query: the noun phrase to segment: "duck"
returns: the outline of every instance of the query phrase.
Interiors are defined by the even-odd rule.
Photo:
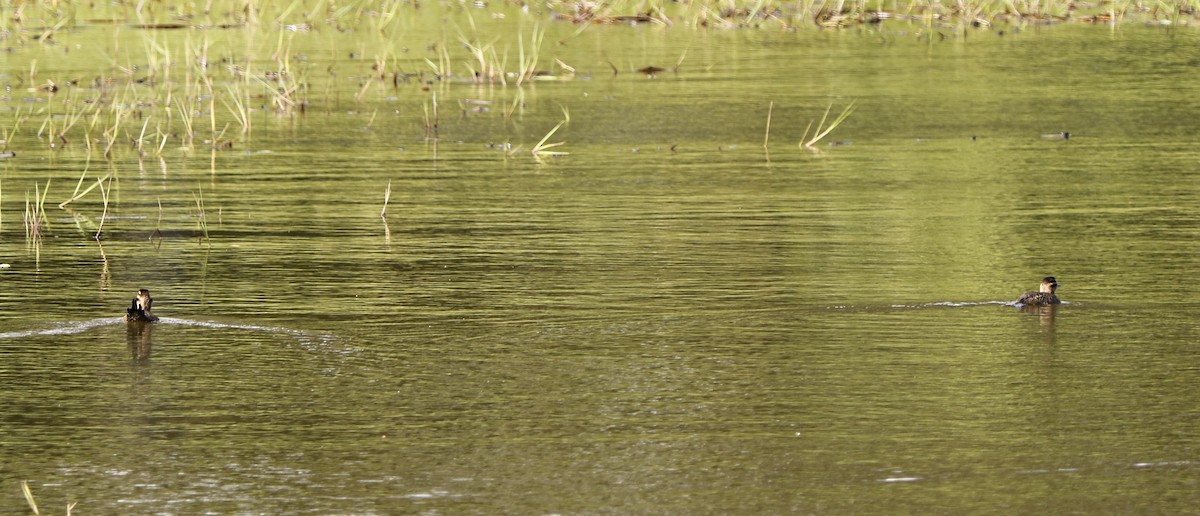
[[[1022,305],[1029,305],[1036,306],[1061,304],[1061,300],[1054,294],[1059,285],[1053,276],[1044,277],[1037,292],[1031,291],[1021,295],[1015,304]]]
[[[131,305],[124,318],[126,322],[148,322],[159,321],[158,317],[152,314],[152,305],[153,301],[148,289],[139,289],[136,295],[131,301]]]

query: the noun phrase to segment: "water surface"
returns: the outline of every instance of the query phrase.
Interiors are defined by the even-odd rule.
[[[1061,27],[930,41],[905,29],[801,33],[671,31],[644,27],[597,27],[551,52],[582,70],[574,80],[487,87],[458,82],[435,86],[444,115],[436,141],[427,138],[419,115],[433,95],[414,85],[351,102],[360,85],[348,71],[370,67],[316,50],[350,45],[325,32],[295,37],[315,70],[333,62],[343,74],[311,77],[314,106],[291,119],[261,112],[253,135],[230,149],[103,160],[76,146],[52,150],[33,138],[12,141],[18,157],[0,162],[2,184],[0,328],[0,473],[5,511],[24,510],[18,482],[27,479],[44,512],[75,502],[83,513],[576,513],[1187,512],[1197,505],[1198,475],[1197,227],[1195,34],[1186,29]],[[109,169],[119,178],[101,242],[92,238],[102,210],[96,196],[74,204],[75,214],[57,209],[86,167]],[[32,245],[21,230],[22,192],[52,177],[48,235]],[[858,109],[829,139],[853,143],[810,152],[796,146],[809,121],[854,101]],[[556,135],[570,155],[539,161],[523,151],[508,157],[497,145],[531,146],[561,118],[567,106],[571,122]],[[151,288],[161,322],[131,330],[117,319],[133,291]],[[1024,311],[1004,304],[1054,274],[1067,305]],[[520,93],[527,107],[516,117],[454,108],[462,98],[508,103]],[[82,69],[87,62],[41,59],[42,74]],[[686,52],[681,69],[648,78],[631,70],[674,63]],[[774,106],[769,153],[761,148],[769,103]],[[567,37],[575,28],[550,26],[548,39]],[[388,182],[392,191],[385,220],[379,216]],[[30,109],[14,94],[4,109]],[[1040,138],[1066,130],[1070,140]]]

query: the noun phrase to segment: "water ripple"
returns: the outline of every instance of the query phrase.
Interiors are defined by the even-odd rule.
[[[163,317],[157,322],[162,325],[177,325],[218,329],[233,329],[257,331],[292,335],[302,342],[311,344],[314,340],[322,342],[329,341],[333,336],[326,334],[318,334],[308,331],[290,328],[249,324],[232,324],[167,317]],[[82,333],[95,328],[125,323],[122,317],[107,317],[75,322],[55,323],[58,325],[48,328],[6,332],[0,333],[0,339],[10,339],[44,335],[72,335]]]

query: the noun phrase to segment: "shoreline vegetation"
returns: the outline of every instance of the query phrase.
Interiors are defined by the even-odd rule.
[[[986,31],[1001,35],[1035,26],[1070,23],[1105,24],[1115,28],[1126,22],[1179,27],[1199,23],[1200,0],[1145,3],[1123,0],[1088,2],[1061,0],[853,1],[775,0],[680,2],[656,0],[603,3],[587,0],[533,4],[521,1],[353,2],[344,4],[323,0],[284,3],[220,0],[176,6],[160,1],[100,3],[85,5],[45,0],[0,5],[0,50],[7,54],[0,76],[7,89],[0,93],[0,107],[11,106],[8,121],[0,111],[0,158],[14,157],[14,142],[31,131],[49,148],[83,145],[108,159],[126,142],[141,156],[162,153],[169,145],[194,151],[198,144],[224,150],[251,137],[256,113],[303,114],[315,105],[314,97],[331,95],[329,83],[341,72],[364,78],[353,99],[361,103],[372,99],[371,94],[415,84],[426,94],[420,119],[428,139],[437,139],[438,89],[450,84],[472,83],[519,87],[528,82],[570,79],[577,75],[576,67],[545,51],[604,25],[644,26],[668,30],[675,28],[798,31],[874,30],[940,40]],[[358,46],[325,69],[317,69],[307,54],[321,34],[353,34]],[[592,74],[636,73],[649,77],[679,70],[687,51],[675,62],[621,70],[613,62],[588,63]],[[61,71],[60,60],[93,46],[112,46],[86,70]],[[468,100],[463,109],[484,109],[495,101],[507,120],[524,105],[519,92],[513,98]],[[443,34],[434,40],[413,41],[414,25]],[[563,37],[546,42],[547,26]]]
[[[527,113],[524,86],[534,81],[570,80],[578,74],[647,76],[678,71],[687,58],[686,49],[676,62],[619,67],[606,57],[585,67],[550,52],[582,35],[614,26],[636,26],[652,30],[879,31],[934,41],[988,32],[1001,36],[1035,26],[1071,23],[1106,24],[1114,29],[1130,22],[1174,27],[1196,24],[1200,0],[1170,0],[1166,2],[1033,0],[933,1],[929,2],[772,0],[692,2],[646,1],[526,3],[522,1],[336,2],[327,0],[278,2],[216,0],[178,5],[164,1],[75,3],[46,0],[0,4],[0,51],[6,55],[0,75],[0,161],[7,171],[28,151],[84,150],[90,160],[157,158],[165,172],[164,155],[216,153],[242,147],[253,138],[257,119],[300,116],[311,111],[334,112],[345,100],[348,87],[369,128],[385,99],[404,98],[413,127],[423,127],[425,141],[438,141],[440,118],[457,107],[460,112],[488,112],[508,123]],[[87,196],[107,213],[115,167],[100,172],[63,171],[79,181],[72,193],[62,192],[60,209]],[[562,106],[563,118],[556,126],[513,128],[512,140],[537,143],[527,150],[537,161],[569,154],[548,140],[569,123],[568,106]],[[32,241],[45,231],[44,207],[51,177],[27,195],[25,229]],[[823,116],[813,139],[799,143],[810,150],[851,112],[839,101],[843,113],[827,125]],[[501,87],[450,94],[449,88],[463,84]],[[502,142],[505,160],[521,150],[520,144]],[[770,142],[770,113],[768,109],[763,148]],[[834,107],[823,99],[813,111]],[[99,240],[105,215],[94,229]]]
[[[1105,24],[1115,28],[1126,22],[1180,27],[1199,22],[1200,0],[1145,3],[1124,0],[1085,2],[1062,0],[853,1],[773,0],[686,2],[652,0],[603,3],[587,0],[533,4],[522,1],[354,2],[313,1],[265,2],[218,0],[177,6],[161,1],[78,4],[46,0],[0,5],[0,50],[7,55],[0,73],[0,156],[7,163],[20,149],[82,147],[110,161],[120,149],[133,148],[139,157],[163,154],[168,148],[228,150],[252,137],[255,117],[267,114],[290,116],[328,108],[338,74],[358,79],[354,101],[365,104],[415,85],[422,104],[418,119],[428,140],[438,139],[439,94],[453,84],[486,84],[517,87],[498,98],[459,100],[461,110],[491,110],[509,120],[525,107],[522,85],[535,81],[569,80],[577,75],[576,67],[545,51],[602,26],[643,26],[667,30],[675,28],[800,31],[877,30],[937,41],[985,31],[1001,35],[1035,26],[1069,23]],[[611,61],[588,63],[589,75],[639,74],[649,77],[680,70],[687,50],[674,62],[622,70]],[[357,47],[328,64],[314,65],[309,56],[331,34],[352,34]],[[100,52],[104,60],[88,62],[89,69],[64,71],[61,64],[80,51]],[[414,41],[415,25],[442,35]],[[547,27],[562,37],[546,42]]]
[[[561,21],[583,26],[602,24],[650,24],[699,28],[830,28],[879,23],[890,20],[986,27],[1000,23],[1106,23],[1139,22],[1157,24],[1191,24],[1200,19],[1200,0],[1171,0],[1151,2],[1132,0],[908,0],[717,0],[713,1],[623,0],[604,2],[593,0],[549,0],[545,2],[472,0],[337,2],[327,0],[280,2],[255,2],[251,0],[210,0],[202,5],[194,3],[179,5],[162,1],[95,3],[81,5],[53,0],[6,3],[0,7],[0,31],[5,39],[26,37],[44,40],[52,38],[56,32],[85,26],[125,24],[140,29],[239,28],[269,24],[286,29],[312,29],[324,24],[343,30],[372,18],[380,28],[416,11],[432,9],[472,9],[499,17],[520,15],[535,21]]]
[[[660,25],[702,28],[763,28],[802,29],[806,27],[833,28],[878,24],[888,20],[928,23],[945,27],[963,27],[986,28],[996,24],[1044,24],[1069,22],[1110,24],[1134,21],[1164,25],[1195,23],[1200,3],[1194,0],[1177,0],[1173,2],[1148,3],[1118,0],[1089,2],[1053,0],[1047,2],[1002,0],[948,1],[845,1],[802,0],[793,2],[758,0],[745,2],[617,2],[610,4],[592,2],[552,3],[555,18],[579,24],[655,23]],[[627,12],[633,6],[642,7],[633,14]]]

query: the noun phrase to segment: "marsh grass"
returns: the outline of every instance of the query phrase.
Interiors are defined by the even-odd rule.
[[[26,191],[25,203],[24,223],[27,241],[39,241],[45,232],[49,227],[49,220],[44,208],[46,196],[49,192],[50,180],[48,179],[43,190],[35,181],[34,197],[31,203],[28,191]]]
[[[233,85],[225,85],[229,94],[228,99],[222,98],[222,102],[232,114],[241,127],[241,133],[245,136],[250,136],[252,128],[252,121],[249,109],[247,108],[248,102],[247,96],[241,89],[237,88]]]
[[[52,148],[59,144],[66,146],[71,142],[67,137],[68,133],[88,114],[87,108],[80,108],[81,103],[76,90],[71,90],[69,97],[63,104],[65,111],[57,116],[55,111],[48,110],[44,122],[38,132],[38,138],[45,138],[49,141]],[[56,122],[61,117],[61,124]]]
[[[80,143],[111,161],[125,153],[168,155],[172,144],[184,154],[194,153],[198,139],[225,150],[233,141],[222,141],[227,129],[233,140],[249,138],[263,112],[288,117],[306,113],[310,91],[338,91],[328,84],[342,77],[370,77],[357,86],[356,100],[367,104],[378,91],[402,98],[408,81],[419,83],[422,92],[436,90],[421,110],[397,110],[413,124],[419,116],[427,140],[442,137],[448,128],[439,123],[437,94],[448,95],[450,88],[494,84],[517,89],[510,105],[499,113],[510,122],[524,105],[524,90],[533,82],[591,75],[606,64],[618,71],[607,57],[571,65],[553,54],[583,33],[605,24],[651,25],[668,30],[832,30],[850,27],[902,26],[888,32],[929,39],[989,29],[998,23],[1025,26],[1072,22],[1118,24],[1132,20],[1178,24],[1195,23],[1200,0],[1167,0],[1150,4],[1121,0],[1087,3],[1064,0],[943,0],[900,2],[877,0],[717,0],[710,2],[677,2],[666,0],[614,0],[606,3],[551,0],[544,8],[528,9],[501,3],[487,4],[488,20],[464,10],[435,41],[420,41],[407,33],[412,25],[437,18],[426,15],[435,8],[412,2],[336,3],[320,0],[255,3],[244,0],[212,0],[197,7],[195,27],[174,18],[179,12],[140,2],[106,2],[70,5],[45,0],[0,4],[0,26],[14,50],[5,57],[12,74],[39,103],[15,109],[13,123],[3,131],[5,149],[28,132],[53,149]],[[41,44],[49,51],[69,40],[78,45],[74,29],[92,19],[135,22],[136,36],[114,37],[113,52],[92,80],[58,75],[46,58],[27,57],[24,48]],[[313,69],[304,53],[333,33],[362,33],[357,49],[369,59],[338,60],[327,68],[328,82],[310,84]],[[846,118],[816,124],[816,136],[806,135],[799,145],[811,148]],[[543,140],[534,155],[554,156],[556,144]],[[763,145],[768,147],[774,106],[770,106]],[[677,72],[689,56],[686,48],[673,66]],[[322,103],[325,110],[338,110],[337,98]],[[197,29],[220,25],[226,32]],[[161,24],[184,31],[157,30]],[[546,133],[551,138],[563,125]]]
[[[194,150],[195,142],[195,132],[193,122],[193,111],[184,105],[182,100],[176,99],[177,103],[176,108],[183,126],[182,139],[182,143],[187,150]]]
[[[537,75],[537,64],[539,59],[540,51],[545,34],[545,30],[535,26],[532,31],[529,42],[529,50],[526,52],[524,37],[518,35],[517,39],[518,43],[519,67],[516,83],[518,87],[526,81],[530,80]]]
[[[1147,21],[1172,21],[1184,17],[1195,18],[1198,11],[1195,0],[1171,0],[1146,4],[1123,0],[1109,0],[1098,2],[1075,2],[1068,0],[943,0],[896,2],[889,0],[750,0],[743,2],[720,0],[712,2],[672,2],[668,0],[615,0],[604,4],[560,1],[547,3],[547,7],[557,18],[577,25],[576,36],[594,25],[628,24],[651,24],[663,26],[729,30],[778,28],[792,30],[806,28],[837,29],[890,22],[928,22],[933,26],[958,30],[987,27],[999,23],[1119,23],[1130,14]]]
[[[503,63],[500,59],[495,49],[494,42],[483,43],[477,39],[471,39],[460,33],[458,39],[467,50],[471,58],[467,65],[471,72],[471,76],[475,82],[505,82],[505,74],[503,68]]]
[[[539,22],[549,19],[576,25],[576,35],[598,25],[639,24],[697,29],[736,29],[820,27],[831,28],[878,23],[882,20],[911,20],[917,18],[935,18],[950,24],[1005,20],[1081,20],[1097,13],[1136,13],[1145,17],[1195,16],[1196,0],[1168,0],[1142,4],[1128,0],[1107,0],[1099,2],[1074,2],[1070,0],[938,0],[898,2],[891,0],[716,0],[708,2],[680,2],[669,0],[614,0],[607,2],[589,2],[550,0],[537,9],[493,7],[489,12]],[[291,34],[321,31],[325,24],[334,30],[359,29],[377,36],[381,41],[392,41],[403,35],[404,24],[415,10],[432,9],[416,2],[384,2],[374,5],[356,2],[338,3],[298,0],[287,2],[254,3],[243,0],[208,0],[202,10],[206,21],[254,33],[274,29]],[[136,20],[139,27],[152,28],[159,24],[180,23],[171,9],[144,9],[145,3],[110,2],[73,6],[67,16],[58,1],[5,3],[0,9],[8,29],[14,29],[21,41],[53,41],[58,33],[69,29],[80,20],[97,19]],[[155,34],[145,34],[142,49],[161,56],[150,64],[169,65],[172,49]]]

